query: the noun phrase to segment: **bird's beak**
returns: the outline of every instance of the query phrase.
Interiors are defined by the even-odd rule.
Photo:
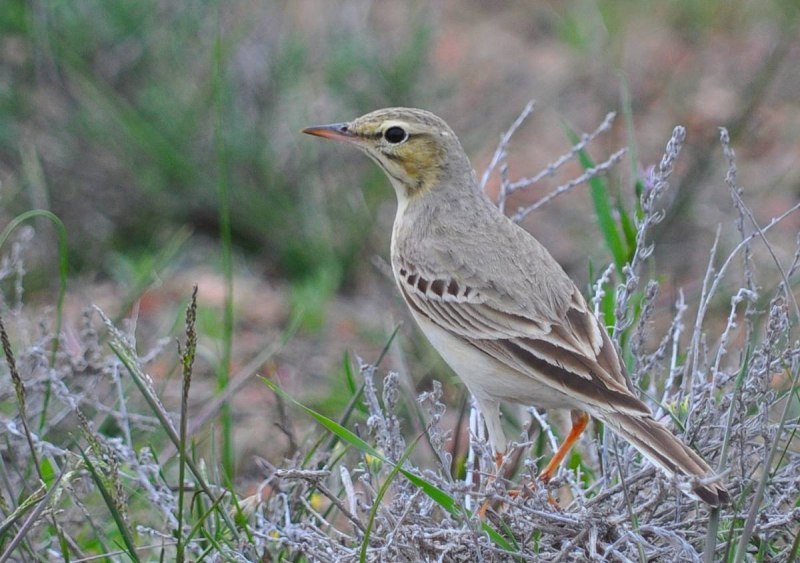
[[[332,124],[306,128],[301,132],[311,135],[341,141],[354,142],[359,138],[349,130],[348,123],[336,123]]]

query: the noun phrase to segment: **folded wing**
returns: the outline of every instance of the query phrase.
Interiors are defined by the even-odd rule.
[[[509,367],[536,380],[540,383],[575,397],[580,402],[599,410],[632,414],[650,414],[649,409],[630,390],[613,346],[605,330],[599,323],[576,288],[571,286],[572,294],[562,311],[543,315],[540,309],[529,314],[505,303],[496,288],[483,289],[460,281],[451,276],[432,276],[406,264],[398,272],[397,280],[405,300],[415,312]]]

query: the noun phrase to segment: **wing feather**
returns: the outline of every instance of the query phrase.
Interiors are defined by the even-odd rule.
[[[649,415],[649,409],[630,390],[612,343],[605,330],[589,310],[584,299],[575,288],[567,309],[560,318],[534,319],[486,295],[481,289],[467,286],[451,277],[426,276],[405,266],[396,277],[402,293],[413,311],[509,367],[551,388],[574,396],[582,403],[595,406],[600,409]]]

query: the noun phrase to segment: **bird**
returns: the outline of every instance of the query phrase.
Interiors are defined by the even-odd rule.
[[[302,133],[351,144],[365,153],[384,171],[397,195],[397,208],[392,230],[390,254],[393,276],[404,300],[425,336],[470,391],[484,420],[498,471],[509,446],[501,424],[500,403],[509,402],[549,409],[570,409],[572,427],[567,437],[537,478],[547,483],[588,424],[590,415],[631,444],[648,460],[678,484],[681,491],[716,508],[730,503],[730,494],[704,459],[655,419],[649,407],[636,394],[609,334],[593,313],[576,285],[543,245],[533,235],[506,217],[481,189],[473,168],[456,134],[443,119],[426,110],[400,107],[375,110],[351,121],[305,128]]]

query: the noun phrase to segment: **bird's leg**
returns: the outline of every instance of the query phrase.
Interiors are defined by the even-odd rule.
[[[588,425],[589,417],[585,412],[578,410],[572,410],[571,415],[572,427],[567,437],[544,469],[539,473],[539,480],[546,483],[550,480],[558,468],[563,459]]]
[[[489,487],[499,476],[505,458],[505,454],[500,452],[495,452],[495,461],[496,469],[493,475],[491,475],[487,478],[485,489]],[[477,513],[480,519],[484,519],[486,512],[490,506],[492,501],[487,498],[478,509]]]
[[[571,417],[572,426],[568,435],[544,469],[539,474],[538,479],[545,483],[549,482],[553,475],[557,470],[566,455],[586,428],[590,417],[585,412],[578,410],[571,410]],[[487,479],[487,486],[494,482],[499,475],[504,459],[504,453],[495,452],[496,473]],[[513,497],[522,496],[528,492],[530,485],[526,485],[519,490],[508,491],[508,496]],[[490,500],[487,499],[480,507],[477,512],[480,517],[484,518],[486,512],[491,504]],[[557,506],[556,501],[548,495],[548,501],[552,506]]]

